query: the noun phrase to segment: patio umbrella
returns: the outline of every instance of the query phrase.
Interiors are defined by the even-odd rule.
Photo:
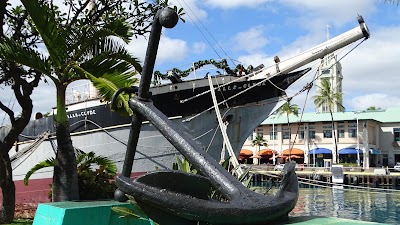
[[[273,150],[271,149],[262,149],[264,150],[260,150],[257,154],[257,155],[264,156],[269,155],[273,155]]]
[[[304,151],[300,149],[294,148],[293,147],[290,153],[292,155],[303,155],[304,153]],[[290,149],[287,149],[283,151],[282,154],[283,155],[289,155],[289,153]]]
[[[344,148],[340,150],[339,149],[339,154],[361,154],[363,153],[362,150],[354,148]]]
[[[254,153],[250,150],[245,149],[241,149],[240,154],[238,155],[245,156],[252,156],[253,154]]]
[[[324,148],[316,148],[311,150],[310,150],[309,154],[311,155],[312,154],[332,154],[332,151],[330,149]]]
[[[373,148],[370,148],[369,152],[371,153],[369,154],[382,154],[381,151]]]

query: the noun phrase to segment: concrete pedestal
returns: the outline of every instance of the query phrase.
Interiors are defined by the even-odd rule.
[[[126,207],[132,208],[132,205],[128,203],[122,203],[115,201],[83,201],[81,202],[60,202],[39,204],[34,218],[33,225],[104,225],[148,225],[152,224],[148,221],[133,219],[120,219],[118,214],[110,209],[115,206]]]

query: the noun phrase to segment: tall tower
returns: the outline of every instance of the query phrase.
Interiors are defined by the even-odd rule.
[[[342,73],[342,67],[340,63],[341,62],[337,62],[337,56],[333,54],[332,54],[325,56],[318,69],[318,73],[319,77],[316,81],[317,86],[317,92],[319,91],[321,86],[322,80],[328,80],[331,87],[331,91],[334,93],[342,93],[342,82],[343,78]],[[333,105],[332,112],[343,112],[344,110],[342,106],[342,101],[339,102]],[[328,109],[327,105],[323,105],[317,108],[317,112],[329,112],[329,107]]]

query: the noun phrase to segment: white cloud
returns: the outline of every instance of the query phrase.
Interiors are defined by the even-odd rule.
[[[400,35],[400,27],[389,27],[371,31],[371,38],[367,40],[361,45],[349,54],[342,62],[344,79],[343,86],[344,94],[354,92],[363,94],[380,92],[389,96],[400,96],[400,89],[397,87],[400,82],[400,76],[398,76],[400,67],[398,60],[400,49],[400,42],[397,40]]]
[[[400,107],[400,96],[391,96],[386,94],[380,93],[371,93],[373,94],[368,94],[363,96],[359,96],[352,98],[349,102],[350,107],[351,107],[355,110],[364,110],[371,106],[374,106],[379,108],[386,109],[390,107]]]
[[[243,7],[247,7],[254,8],[260,5],[261,4],[272,1],[270,0],[245,0],[247,1],[241,0],[205,0],[205,3],[213,7],[226,9]]]
[[[243,50],[249,52],[259,51],[269,43],[268,39],[264,37],[264,27],[262,26],[256,26],[245,31],[237,33],[233,39],[235,48],[239,50]]]
[[[193,42],[193,46],[192,48],[194,53],[199,54],[199,53],[203,53],[207,47],[207,45],[203,42],[195,42],[194,44]]]
[[[343,68],[342,72],[344,77],[343,83],[344,103],[346,110],[354,110],[365,109],[370,106],[374,106],[384,108],[400,106],[400,89],[397,87],[400,82],[398,56],[400,49],[400,42],[397,40],[400,35],[400,27],[379,27],[371,30],[371,37],[341,60]],[[284,47],[276,54],[283,60],[300,53],[311,47],[316,45],[323,41],[324,34],[318,35],[314,33],[300,37],[292,43]],[[255,65],[262,63],[266,66],[272,65],[273,61],[271,56],[264,53],[256,53],[258,54],[243,55],[238,58],[245,66],[250,64]],[[304,81],[294,84],[288,91],[288,95],[291,96],[303,87],[306,83],[312,80],[304,77]],[[349,52],[356,44],[356,43],[343,50],[344,51],[338,56],[339,60],[344,54]],[[295,103],[299,105],[304,105],[305,97],[296,97]],[[312,100],[308,100],[306,109],[314,111]]]
[[[179,61],[185,58],[188,52],[187,42],[179,39],[173,39],[163,35],[161,37],[157,55],[157,59],[156,63],[161,64],[168,62],[174,62]],[[138,39],[134,39],[128,47],[128,51],[132,53],[134,56],[139,58],[143,63],[147,48],[147,44],[148,40],[143,37],[139,37]]]
[[[346,0],[324,1],[318,0],[281,0],[280,3],[287,6],[292,8],[297,11],[302,15],[297,18],[292,19],[292,21],[309,30],[316,30],[320,29],[328,24],[339,27],[348,22],[355,20],[358,14],[366,16],[371,13],[375,10],[374,4],[377,2],[373,0],[354,0],[350,1]]]
[[[265,54],[259,53],[257,54],[252,54],[240,56],[238,59],[239,62],[245,66],[253,65],[255,67],[261,64],[265,64],[263,65],[267,67],[273,63],[273,58]]]

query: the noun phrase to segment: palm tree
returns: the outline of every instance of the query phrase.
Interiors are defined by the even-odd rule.
[[[374,110],[379,110],[382,108],[374,106],[371,106],[369,107],[365,110],[376,111]]]
[[[299,107],[295,104],[291,104],[290,101],[288,101],[280,107],[277,115],[280,116],[283,114],[286,114],[287,119],[287,123],[289,131],[289,161],[291,161],[291,154],[292,146],[290,145],[291,139],[291,130],[290,126],[289,115],[293,115],[298,116]]]
[[[257,146],[257,151],[259,156],[260,151],[260,147],[262,146],[267,147],[268,145],[267,141],[264,139],[263,135],[259,134],[258,133],[254,140],[252,140],[252,146]],[[260,157],[258,160],[258,164],[260,164]]]
[[[103,156],[96,156],[94,152],[90,152],[86,153],[82,151],[77,149],[76,154],[77,166],[77,170],[79,182],[79,187],[80,199],[85,200],[103,199],[108,198],[112,198],[114,191],[115,187],[116,186],[108,182],[109,179],[113,179],[116,174],[117,170],[115,162],[108,158]],[[24,184],[28,185],[29,178],[36,172],[41,169],[50,167],[54,167],[55,163],[56,163],[55,158],[49,158],[49,159],[42,161],[38,163],[28,171],[24,178]]]
[[[131,35],[129,24],[117,18],[110,22],[93,24],[83,23],[76,17],[73,24],[68,24],[66,19],[54,8],[49,6],[43,1],[21,0],[32,20],[36,30],[39,34],[47,51],[47,55],[43,55],[32,49],[23,48],[19,43],[5,37],[1,44],[0,53],[3,59],[20,64],[40,72],[55,84],[57,97],[56,106],[57,112],[55,118],[58,149],[55,162],[53,181],[53,201],[75,200],[79,198],[78,186],[77,165],[69,129],[65,98],[67,85],[80,79],[88,79],[94,82],[95,86],[111,90],[115,90],[122,84],[129,86],[136,81],[128,79],[135,75],[135,70],[140,71],[141,67],[137,59],[131,56],[125,49],[123,42],[127,43]],[[127,96],[118,98],[123,109],[128,109]],[[105,97],[112,95],[106,93]]]
[[[333,117],[332,108],[337,104],[344,109],[344,106],[341,104],[342,100],[342,93],[338,92],[334,92],[332,88],[331,87],[330,83],[327,79],[323,79],[317,93],[313,98],[314,100],[314,104],[318,107],[324,106],[328,108],[329,111],[331,116],[333,135],[335,147],[335,163],[337,163],[337,156],[338,152],[337,145],[337,140],[334,123]]]

